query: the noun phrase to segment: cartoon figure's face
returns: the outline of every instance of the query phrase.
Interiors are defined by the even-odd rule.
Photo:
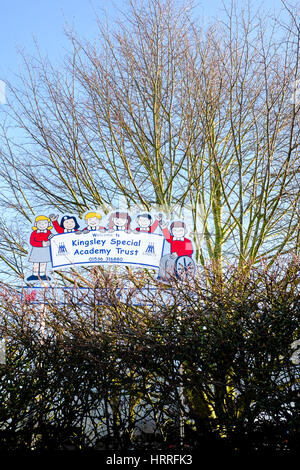
[[[71,230],[75,228],[75,221],[72,219],[66,219],[63,223],[64,228],[68,230]]]
[[[36,224],[37,228],[40,230],[46,230],[48,227],[48,221],[46,220],[39,220]]]
[[[122,227],[126,225],[127,224],[127,220],[128,219],[124,218],[115,217],[113,220],[115,226],[119,226]]]
[[[92,226],[95,227],[93,226],[98,226],[99,224],[99,219],[96,217],[91,217],[87,219],[87,221],[88,225]]]
[[[183,227],[173,227],[172,232],[173,236],[177,238],[180,238],[184,237],[185,233],[185,228]]]
[[[140,227],[145,228],[149,227],[151,222],[149,218],[147,217],[140,216],[138,219],[138,223]]]

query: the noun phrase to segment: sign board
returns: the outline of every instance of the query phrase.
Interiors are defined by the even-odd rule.
[[[148,233],[127,233],[123,231],[110,233],[92,231],[85,233],[66,233],[55,235],[50,239],[50,246],[52,269],[57,269],[68,266],[96,264],[100,264],[137,265],[142,267],[159,268],[160,260],[163,252],[164,244],[164,237],[160,235]]]
[[[123,265],[158,269],[158,279],[167,280],[174,276],[178,278],[191,278],[195,271],[195,264],[192,257],[194,251],[192,241],[186,237],[188,230],[184,221],[179,220],[171,221],[164,220],[164,215],[160,213],[155,217],[148,213],[138,214],[135,219],[127,212],[114,211],[105,217],[97,211],[90,211],[85,214],[83,221],[72,215],[63,215],[59,221],[59,216],[54,214],[37,216],[34,221],[29,241],[31,248],[29,253],[28,260],[32,265],[32,273],[26,280],[30,282],[39,281],[50,281],[51,279],[47,272],[48,267],[54,271],[63,268],[84,265]]]

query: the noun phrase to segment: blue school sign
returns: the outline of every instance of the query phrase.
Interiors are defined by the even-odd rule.
[[[134,228],[132,217],[129,213],[117,211],[103,218],[99,212],[89,212],[85,214],[83,222],[72,215],[64,215],[58,222],[58,215],[40,215],[35,218],[29,242],[31,246],[28,259],[32,266],[32,273],[26,280],[30,282],[51,280],[46,269],[58,270],[62,268],[84,265],[123,265],[158,269],[158,278],[167,280],[174,275],[179,278],[192,277],[195,271],[195,264],[192,258],[193,252],[193,245],[190,239],[186,238],[187,228],[183,221],[172,221],[169,226],[161,213],[154,217],[147,213],[139,214],[136,219]]]

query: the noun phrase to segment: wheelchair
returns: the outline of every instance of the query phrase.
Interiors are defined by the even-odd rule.
[[[193,279],[196,270],[196,266],[194,260],[190,257],[186,255],[176,257],[175,259],[170,258],[167,262],[166,267],[166,271],[167,275],[165,280],[174,276],[178,279],[186,281]]]
[[[175,262],[174,271],[175,277],[181,280],[188,280],[192,279],[195,275],[196,268],[194,260],[191,257],[184,255],[176,258]]]

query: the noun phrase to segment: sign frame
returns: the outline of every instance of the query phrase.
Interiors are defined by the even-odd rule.
[[[78,266],[94,266],[101,265],[118,266],[122,265],[153,269],[159,269],[159,261],[164,253],[165,243],[165,238],[162,234],[150,233],[129,234],[120,232],[108,233],[103,232],[84,234],[76,235],[76,232],[70,235],[69,233],[56,234],[51,237],[50,248],[51,265],[51,270],[54,271],[66,268]],[[57,243],[63,243],[63,237],[67,237],[72,236],[72,240],[85,241],[90,241],[98,239],[115,240],[122,238],[124,238],[124,242],[128,237],[128,240],[136,241],[154,240],[154,237],[158,237],[162,239],[160,251],[157,257],[158,261],[156,264],[144,263],[137,258],[137,261],[129,260],[120,260],[121,254],[119,258],[116,257],[109,260],[90,260],[80,261],[58,264],[55,261],[58,255],[54,256],[54,244],[57,239]],[[83,244],[87,250],[90,245]],[[74,245],[78,247],[82,245]],[[113,261],[114,258],[117,261]]]

